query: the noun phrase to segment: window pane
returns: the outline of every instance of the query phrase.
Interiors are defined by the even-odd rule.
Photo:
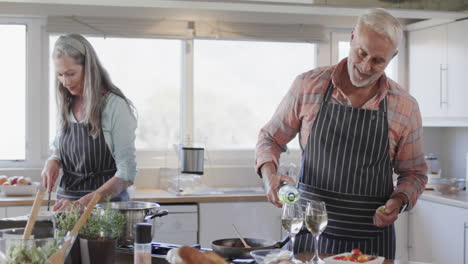
[[[112,80],[136,106],[139,115],[136,145],[138,149],[152,149],[161,148],[166,149],[170,144],[178,142],[179,126],[179,106],[181,55],[181,40],[109,38],[100,38],[90,37],[86,38],[91,42],[104,66],[108,71]],[[53,49],[53,45],[58,37],[51,37],[51,52]],[[55,109],[52,113],[55,121]],[[50,125],[56,125],[53,120]],[[54,85],[51,80],[52,91]],[[51,131],[56,131],[53,127]]]
[[[0,70],[2,78],[0,80],[0,115],[0,119],[3,125],[0,131],[0,160],[25,160],[26,143],[25,134],[25,126],[26,118],[25,114],[26,66],[26,25],[0,25],[0,34],[2,38],[0,45]]]
[[[392,59],[385,70],[385,75],[395,81],[398,81],[397,76],[397,71],[396,67],[398,58],[398,55]],[[350,49],[350,42],[348,41],[339,41],[338,46],[339,60],[340,62],[343,58],[348,57]]]
[[[289,89],[296,76],[316,67],[316,53],[314,44],[306,43],[289,43],[240,41],[196,40],[194,46],[194,94],[195,114],[194,112],[195,139],[206,143],[208,148],[217,149],[251,149],[255,148],[259,131],[273,115],[281,100]],[[299,148],[297,137],[289,144],[289,148]]]

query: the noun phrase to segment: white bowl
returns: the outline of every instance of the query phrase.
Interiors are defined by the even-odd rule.
[[[32,182],[32,184],[30,185],[0,185],[0,191],[6,196],[30,196],[35,195],[40,184],[39,182]]]
[[[290,251],[281,249],[260,249],[258,250],[254,250],[250,252],[250,255],[255,259],[256,263],[260,264],[264,264],[265,258],[269,258],[277,260],[290,260],[294,254]]]

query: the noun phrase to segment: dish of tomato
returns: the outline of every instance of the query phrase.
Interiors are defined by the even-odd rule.
[[[364,254],[358,249],[353,249],[352,251],[348,253],[344,253],[326,258],[325,259],[326,263],[329,264],[343,264],[356,263],[377,264],[382,264],[384,260],[384,258],[379,256]]]

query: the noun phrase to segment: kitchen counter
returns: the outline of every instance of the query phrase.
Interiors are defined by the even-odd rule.
[[[457,194],[451,195],[446,195],[439,193],[435,191],[431,191],[425,190],[419,199],[438,203],[457,207],[468,209],[468,191],[461,191]]]
[[[253,201],[267,201],[266,195],[252,192],[236,193],[233,192],[224,194],[206,195],[178,196],[165,190],[152,188],[142,188],[140,189],[136,189],[131,196],[132,200],[141,201],[153,202],[162,204],[167,203],[191,203],[214,202],[230,202]],[[458,207],[468,209],[468,191],[462,191],[455,195],[444,195],[434,191],[425,191],[419,199]],[[32,206],[35,196],[13,196],[9,197],[1,195],[0,198],[0,207],[15,206]],[[47,200],[43,200],[42,206],[47,206]],[[55,196],[54,193],[52,196],[54,201]],[[50,204],[54,204],[52,200]]]
[[[141,189],[136,189],[131,196],[131,200],[153,202],[162,204],[165,203],[189,203],[212,202],[229,202],[252,201],[267,201],[266,196],[263,194],[252,192],[241,192],[237,193],[231,192],[224,194],[204,195],[182,196],[177,196],[165,190],[150,188],[145,188]],[[6,196],[0,195],[0,207],[17,206],[32,206],[35,196]],[[42,206],[47,206],[47,200],[43,200]],[[55,194],[52,194],[52,199],[55,200]],[[52,200],[51,205],[55,203]]]

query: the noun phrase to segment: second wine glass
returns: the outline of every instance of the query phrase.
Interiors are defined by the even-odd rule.
[[[312,264],[320,264],[325,263],[319,256],[319,239],[320,235],[325,229],[328,223],[328,219],[327,214],[326,207],[324,202],[310,201],[307,205],[305,213],[305,221],[306,227],[315,239],[315,252],[312,258],[309,263]]]
[[[303,226],[304,218],[304,212],[302,206],[298,203],[288,204],[290,203],[283,203],[282,224],[283,227],[289,235],[291,239],[291,248],[294,253],[294,243],[295,237],[299,232]],[[301,262],[295,258],[293,254],[293,262]]]

